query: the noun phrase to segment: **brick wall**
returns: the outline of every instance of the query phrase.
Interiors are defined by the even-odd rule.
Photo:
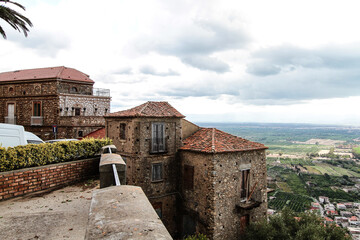
[[[29,193],[58,187],[83,180],[91,176],[98,174],[99,170],[99,157],[95,158],[55,164],[49,165],[5,172],[0,172],[0,200],[3,200]]]

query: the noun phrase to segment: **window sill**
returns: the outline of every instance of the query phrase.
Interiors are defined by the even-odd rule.
[[[155,152],[150,151],[150,154],[157,155],[163,154],[167,154],[168,152],[169,151]]]
[[[152,180],[151,183],[159,183],[165,181],[162,179],[160,180]]]

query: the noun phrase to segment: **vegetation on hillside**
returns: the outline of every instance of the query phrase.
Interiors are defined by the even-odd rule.
[[[245,231],[242,239],[249,240],[321,240],[325,239],[332,240],[351,240],[350,236],[345,229],[338,227],[333,224],[329,225],[324,223],[322,219],[317,215],[313,213],[296,213],[287,208],[285,208],[281,213],[270,217],[269,221],[264,220],[259,222],[251,223]]]

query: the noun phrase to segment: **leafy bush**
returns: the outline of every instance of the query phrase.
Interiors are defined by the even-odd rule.
[[[280,214],[270,217],[269,221],[256,222],[249,225],[246,229],[244,235],[241,239],[252,240],[321,240],[325,239],[334,240],[351,240],[350,236],[345,229],[338,227],[334,224],[324,224],[323,220],[317,215],[313,213],[296,213],[286,208]]]
[[[186,240],[208,240],[207,236],[203,234],[199,233],[198,234],[189,236],[184,239]]]
[[[71,161],[92,157],[98,154],[103,146],[111,144],[111,139],[84,139],[80,141],[67,141],[54,143],[32,144],[6,148],[0,147],[0,172],[18,169],[45,165],[55,163]]]

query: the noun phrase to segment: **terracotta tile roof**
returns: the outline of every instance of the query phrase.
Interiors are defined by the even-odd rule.
[[[106,117],[171,117],[184,118],[185,116],[183,115],[174,108],[167,102],[159,102],[149,101],[145,103],[136,107],[126,110],[108,114],[107,113]]]
[[[105,128],[100,128],[102,129],[99,129],[88,134],[83,137],[85,138],[94,138],[98,139],[105,138],[106,136]]]
[[[72,80],[85,82],[94,83],[94,81],[89,78],[89,76],[75,69],[62,66],[58,67],[53,67],[43,68],[31,69],[19,70],[8,72],[4,72],[0,73],[0,81],[17,81],[22,80],[43,79],[55,79],[60,78],[66,80]]]
[[[184,146],[179,149],[183,150],[196,151],[210,153],[233,152],[256,150],[266,149],[269,148],[260,143],[253,142],[227,133],[214,128],[202,128],[196,132],[192,135],[187,138],[183,142]]]

